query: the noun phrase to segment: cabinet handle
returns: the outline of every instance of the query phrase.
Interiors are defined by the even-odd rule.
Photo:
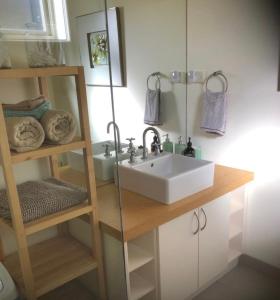
[[[201,226],[201,231],[202,231],[206,228],[207,224],[207,217],[205,212],[203,208],[201,208],[202,213],[204,214],[205,222],[203,226],[202,228]]]
[[[195,235],[199,232],[200,224],[199,218],[197,213],[195,210],[194,215],[196,217],[197,221],[197,229],[196,229],[194,233],[193,231],[193,235]]]

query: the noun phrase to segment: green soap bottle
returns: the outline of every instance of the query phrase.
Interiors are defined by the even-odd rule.
[[[181,135],[178,139],[178,143],[176,144],[175,145],[175,154],[183,154],[184,150],[185,150],[186,146],[187,145],[183,144],[182,137]]]
[[[163,145],[163,151],[164,151],[168,152],[173,153],[173,143],[170,141],[169,136],[168,134],[162,136],[166,136],[166,138],[162,145]]]

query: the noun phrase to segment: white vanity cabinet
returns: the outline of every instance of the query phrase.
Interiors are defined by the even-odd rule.
[[[160,226],[158,230],[158,242],[160,273],[159,275],[160,279],[161,300],[180,299],[184,299],[196,291],[198,287],[198,235],[197,235],[199,227],[198,220],[198,210],[194,210]]]
[[[225,195],[205,205],[199,209],[200,228],[198,236],[199,242],[199,281],[199,288],[200,288],[207,284],[210,280],[214,278],[227,268],[228,261],[228,250],[229,238],[228,234],[229,230],[230,202],[230,195]]]
[[[159,271],[160,283],[160,292],[162,300],[181,300],[186,299],[196,292],[197,290],[219,274],[227,267],[228,259],[228,248],[229,236],[228,238],[229,224],[230,200],[227,194],[199,208],[185,214],[163,225],[158,228],[159,257],[160,273]]]

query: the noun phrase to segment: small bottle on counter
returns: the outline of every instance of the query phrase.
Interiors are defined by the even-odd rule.
[[[178,143],[176,144],[175,145],[175,154],[183,154],[184,150],[185,150],[186,146],[187,145],[183,144],[182,137],[181,135],[178,139]]]
[[[154,134],[153,141],[151,144],[151,152],[153,153],[159,150],[159,144],[158,137],[155,135]]]
[[[202,155],[201,152],[201,147],[199,146],[195,147],[194,146],[195,152],[195,157],[197,160],[201,160]]]
[[[191,157],[195,157],[195,150],[192,146],[191,138],[189,136],[189,142],[188,140],[187,146],[183,152],[183,155],[186,156]]]
[[[168,134],[162,136],[166,136],[166,138],[162,145],[163,145],[163,151],[170,152],[168,153],[173,153],[173,143],[170,141],[169,136]]]

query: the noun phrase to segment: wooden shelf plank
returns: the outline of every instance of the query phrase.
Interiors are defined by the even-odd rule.
[[[149,282],[134,272],[135,273],[131,273],[130,277],[131,289],[131,298],[132,300],[136,300],[140,299],[146,295],[151,292],[155,289],[154,285]]]
[[[92,270],[96,269],[97,265],[96,260],[91,255],[91,250],[73,238],[69,237],[57,237],[29,247],[33,272],[35,280],[36,297],[38,297]],[[13,254],[5,258],[4,264],[12,276],[19,286],[21,290],[24,294],[24,290],[22,276],[19,265],[18,254]]]
[[[146,251],[140,248],[139,246],[135,245],[131,242],[129,242],[128,245],[128,268],[129,272],[131,272],[135,270],[148,263],[154,259],[154,257]]]
[[[80,149],[82,149],[86,147],[86,143],[79,138],[78,137],[74,139],[74,141],[68,144],[62,145],[44,145],[38,149],[32,151],[21,153],[12,152],[11,155],[12,163],[14,164],[30,160],[33,160],[54,155],[56,155],[70,151]]]
[[[62,211],[52,214],[31,222],[25,224],[25,232],[28,236],[37,232],[56,225],[81,216],[89,213],[92,212],[92,206],[87,203],[83,203]]]
[[[11,69],[4,69],[0,70],[0,79],[9,79],[30,78],[40,77],[61,76],[73,76],[78,74],[78,71],[80,67],[74,66],[65,66],[63,67],[59,67],[37,68],[33,68]]]
[[[58,212],[30,222],[24,224],[25,231],[26,235],[30,235],[48,228],[65,222],[75,218],[85,216],[92,212],[92,207],[86,202],[69,208]],[[14,231],[12,221],[4,218],[0,218],[0,226],[4,227],[10,230]],[[89,219],[88,215],[86,219]]]

